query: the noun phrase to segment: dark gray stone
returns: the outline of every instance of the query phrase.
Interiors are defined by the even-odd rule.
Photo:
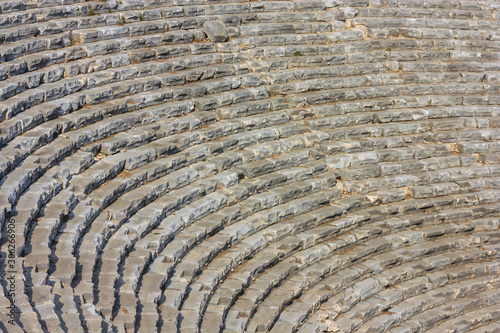
[[[226,42],[229,38],[224,23],[223,23],[219,21],[206,21],[203,25],[203,30],[210,40],[210,41],[215,42]]]

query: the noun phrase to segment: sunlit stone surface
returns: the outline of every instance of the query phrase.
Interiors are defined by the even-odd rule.
[[[139,332],[191,333],[240,332],[392,332],[500,332],[499,226],[500,208],[500,38],[498,1],[358,0],[250,1],[238,0],[133,0],[86,2],[79,0],[4,0],[0,2],[0,192],[1,256],[0,331],[36,333]]]

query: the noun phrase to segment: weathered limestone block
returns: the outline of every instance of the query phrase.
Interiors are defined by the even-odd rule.
[[[375,178],[380,176],[380,168],[376,165],[371,164],[369,165],[353,166],[339,170],[341,177],[347,180],[358,180],[370,178]]]
[[[225,25],[221,21],[217,21],[213,20],[215,21],[206,21],[203,25],[203,30],[210,40],[210,41],[215,42],[226,42],[229,38],[226,29]]]

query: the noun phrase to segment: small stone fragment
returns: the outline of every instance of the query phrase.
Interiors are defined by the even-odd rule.
[[[228,39],[228,37],[225,25],[222,22],[218,21],[206,21],[203,25],[203,30],[210,40],[210,41],[215,42],[226,42]]]

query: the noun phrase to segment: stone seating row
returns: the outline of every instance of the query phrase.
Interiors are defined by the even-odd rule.
[[[356,8],[358,12],[358,17],[387,17],[410,18],[426,18],[430,20],[435,20],[435,22],[443,21],[443,19],[460,19],[464,20],[469,19],[476,18],[480,20],[492,20],[493,18],[490,12],[481,11],[481,5],[477,2],[470,1],[468,5],[462,8],[449,10],[438,8],[432,8],[432,9],[421,7],[422,8],[415,7],[411,8],[407,7],[384,7],[382,1],[378,4],[383,6],[375,7],[375,3],[371,4],[371,6],[366,8],[362,7]]]
[[[163,156],[161,155],[165,153],[159,152],[158,152],[159,156]],[[164,149],[166,153],[167,152],[164,148],[162,151],[164,151]],[[86,189],[84,188],[83,187],[84,191],[86,191],[88,190],[84,190]],[[209,132],[206,133],[209,134]]]
[[[415,1],[405,2],[403,1],[387,3],[376,0],[372,1],[348,0],[331,2],[316,1],[312,4],[302,1],[291,2],[286,1],[276,4],[272,2],[255,3],[249,4],[243,3],[231,2],[226,11],[232,12],[251,11],[277,11],[287,9],[302,9],[313,10],[316,8],[323,10],[328,7],[343,6],[358,6],[362,7],[366,6],[383,7],[390,5],[391,7],[423,9],[451,9],[474,10],[498,9],[497,3],[490,1],[482,1],[478,3],[472,1],[448,2],[441,4],[437,4],[431,1]],[[221,5],[215,5],[211,2],[204,0],[198,0],[192,3],[181,0],[173,1],[167,0],[165,1],[153,1],[142,4],[134,1],[125,1],[121,3],[114,3],[106,4],[103,8],[112,7],[122,9],[130,8],[131,9],[148,8],[160,6],[171,6],[202,5],[216,12],[221,8]],[[7,1],[1,5],[1,13],[8,13],[27,10],[35,8],[47,8],[56,7],[64,5],[72,5],[79,4],[81,1],[72,1],[68,3],[67,1],[42,1],[42,0],[35,2],[18,0],[16,1]]]
[[[10,69],[6,68],[8,69],[4,69],[8,71]],[[346,31],[347,34],[349,31]],[[45,62],[47,61],[46,59]],[[91,50],[91,52],[92,52],[92,51]],[[47,59],[47,56],[46,57]],[[43,65],[43,62],[42,63]],[[21,68],[21,70],[22,70],[22,69]]]
[[[248,304],[256,304],[252,302],[250,303]],[[272,280],[271,279],[271,281],[272,281]]]
[[[194,31],[179,30],[171,32],[167,32],[160,34],[154,34],[129,38],[123,38],[112,41],[107,41],[70,46],[64,48],[57,51],[50,51],[40,52],[26,56],[21,55],[25,52],[24,47],[16,47],[18,59],[2,63],[0,71],[3,81],[9,76],[13,76],[45,67],[49,65],[60,63],[67,61],[73,61],[95,56],[140,48],[164,45],[189,43],[193,41]],[[15,55],[10,51],[11,47],[5,50],[7,58]],[[69,37],[67,32],[59,35]]]
[[[353,26],[362,25],[371,28],[393,28],[402,29],[406,28],[411,29],[416,28],[421,29],[424,35],[428,32],[426,28],[436,28],[440,29],[447,28],[450,33],[453,29],[473,30],[486,30],[495,29],[498,23],[490,16],[483,20],[477,17],[472,18],[470,17],[463,17],[455,19],[449,19],[449,15],[447,19],[427,19],[415,17],[409,18],[395,18],[363,16],[359,15],[355,17],[352,22]],[[467,13],[470,15],[475,15],[472,13]],[[441,32],[446,30],[437,30]]]
[[[391,327],[397,327],[399,321],[399,325],[407,325],[407,323],[404,316],[411,316],[410,311],[417,310],[413,313],[415,316],[415,320],[424,316],[425,311],[419,314],[418,311],[418,306],[414,307],[417,300],[421,300],[422,297],[414,294],[413,295],[408,291],[410,283],[414,283],[412,292],[422,292],[422,289],[426,290],[431,289],[431,292],[427,291],[422,295],[426,295],[433,292],[432,287],[436,288],[436,292],[440,292],[437,290],[447,290],[451,293],[452,290],[457,288],[457,284],[450,283],[448,286],[444,287],[442,282],[436,283],[434,279],[424,278],[415,278],[398,286],[396,290],[388,289],[384,290],[385,295],[390,295],[391,290],[395,295],[391,295],[396,299],[402,292],[405,298],[408,297],[401,305],[398,304],[394,306],[395,300],[390,303],[377,304],[378,299],[363,300],[352,308],[352,312],[358,310],[358,318],[352,318],[352,316],[338,316],[341,318],[335,318],[335,321],[328,319],[328,326],[333,327],[337,326],[341,330],[348,332],[356,331],[365,332],[371,327],[372,331],[374,328],[380,331],[390,330]],[[274,331],[286,328],[292,328],[292,332],[297,325],[297,323],[293,317],[299,314],[289,310],[284,318],[280,319],[274,328]],[[392,316],[388,315],[380,315],[373,318],[369,319],[373,312],[389,307],[387,310],[392,312],[390,309],[394,308],[396,315]],[[424,303],[423,310],[432,308],[432,306],[435,306],[433,312],[439,309],[440,300],[436,299],[434,303],[430,302],[432,299],[427,299],[428,302]],[[471,299],[467,299],[465,291],[460,297],[450,303],[453,304],[462,304]],[[366,286],[359,286],[359,288],[374,286],[380,288],[375,281],[370,281],[371,283],[365,280]],[[333,308],[341,301],[341,296],[333,298],[336,300],[328,304]],[[406,302],[411,308],[407,313],[403,314],[400,312]],[[467,281],[467,280],[460,283],[463,288],[463,284],[471,284],[478,287],[478,281]],[[441,278],[446,277],[447,270],[439,271],[439,273]],[[488,293],[471,294],[478,298],[486,296]],[[485,272],[478,272],[479,276],[475,278],[481,281],[481,275],[488,271],[484,269]],[[426,280],[430,280],[435,283],[427,284],[425,283]],[[465,271],[471,268],[467,267],[466,269],[461,268]],[[429,328],[427,325],[423,325],[424,327]],[[427,318],[432,317],[427,315]],[[457,315],[461,313],[458,311]],[[450,272],[452,274],[456,272]],[[356,288],[356,285],[352,287]],[[345,304],[343,307],[346,308]],[[331,313],[334,314],[333,310]]]
[[[377,7],[388,7],[411,8],[422,8],[431,9],[448,8],[452,9],[455,8],[459,8],[465,10],[480,10],[488,8],[489,9],[498,9],[498,4],[491,1],[483,1],[479,2],[471,1],[467,1],[451,2],[451,1],[440,3],[439,4],[432,1],[424,0],[413,0],[409,1],[399,0],[396,2],[385,2],[377,0],[367,2],[363,1],[359,2],[360,6],[362,4],[366,7],[368,2],[370,5]]]
[[[247,306],[251,304],[257,304],[259,301],[259,299],[251,299],[251,302],[246,301],[250,295],[250,293],[248,296],[244,296],[244,299],[241,304],[244,305],[246,304]],[[259,285],[259,288],[260,292],[256,294],[264,293],[267,293],[267,291],[262,291],[261,285]],[[271,279],[268,281],[270,282],[266,282],[269,280],[265,279],[265,280],[261,282],[265,282],[269,283],[273,280]],[[257,289],[251,289],[252,293],[257,291]],[[280,283],[275,281],[276,286],[280,285],[278,284]],[[248,312],[246,311],[241,311],[242,314],[246,312],[248,315]],[[270,271],[269,273],[271,273]],[[266,274],[268,274],[267,272]],[[266,290],[268,290],[267,288]],[[238,304],[237,302],[236,304]],[[250,313],[252,313],[251,311]]]
[[[223,14],[232,14],[247,13],[250,11],[257,13],[266,11],[268,12],[288,10],[294,11],[296,8],[292,2],[284,2],[276,4],[271,2],[258,4],[236,3],[214,4],[209,2],[189,3],[179,3],[173,5],[171,1],[153,1],[146,3],[140,3],[131,1],[121,2],[87,2],[75,1],[72,3],[45,2],[42,6],[26,1],[7,1],[2,3],[1,13],[0,17],[8,18],[6,21],[2,20],[3,27],[15,26],[21,24],[39,23],[63,17],[88,16],[91,8],[95,14],[89,15],[101,14],[86,20],[86,24],[97,22],[102,22],[102,16],[106,17],[108,11],[118,12],[123,15],[129,18],[131,14],[126,12],[134,10],[135,17],[140,12],[144,20],[149,20],[156,18],[160,15],[164,18],[190,16],[195,16]],[[137,17],[137,21],[141,20]]]
[[[124,123],[124,119],[120,119],[116,122],[117,120],[113,118],[109,118],[108,122],[109,122],[111,126],[110,127],[107,132],[102,133],[104,137],[105,137],[111,134],[121,131],[121,129],[125,125],[125,129],[126,127],[131,125],[126,125]],[[77,139],[77,141],[75,141],[77,147],[81,146],[86,141],[83,137],[79,137],[75,132],[71,133],[71,131],[66,137],[65,141],[68,141],[67,137]],[[247,99],[248,99],[251,95],[253,100],[253,93],[254,93],[261,96],[265,96],[265,91],[260,90],[256,89],[251,89],[249,92],[250,95],[246,94],[245,96],[241,95]],[[40,144],[35,141],[34,146],[30,147],[24,151],[24,156],[34,151],[34,149],[38,148],[36,144]],[[140,122],[142,117],[137,118],[137,114],[134,115],[130,115],[133,117],[129,118],[131,117],[128,118],[133,121],[131,122],[135,122],[139,121]],[[232,102],[233,98],[239,98],[237,97],[232,97],[235,95],[231,94],[229,95],[225,94],[230,98],[230,102],[226,97],[224,103]],[[44,146],[44,148],[38,149],[36,152],[35,156],[39,155],[44,149],[45,148],[48,148],[48,146]],[[87,137],[91,132],[88,132],[89,128],[88,127],[86,128],[81,130],[80,132],[86,133]],[[102,122],[100,123],[96,123],[94,127],[98,128],[97,127],[102,129]],[[99,136],[91,138],[90,140],[93,141],[100,138],[99,137]],[[168,117],[170,115],[165,113],[164,117]],[[19,149],[16,149],[18,153],[19,155]],[[203,106],[199,109],[203,110]],[[97,89],[95,93],[98,93]],[[72,141],[70,139],[68,143]],[[111,130],[111,133],[108,131]],[[147,110],[144,112],[148,112]],[[19,163],[20,161],[16,162]],[[165,96],[164,93],[163,96]],[[56,141],[58,141],[57,138]],[[58,140],[61,141],[61,139]],[[224,88],[225,89],[228,87]],[[115,123],[114,125],[112,124]],[[61,157],[60,155],[59,158]]]
[[[419,292],[424,288],[423,292],[436,295],[442,291],[467,284],[472,285],[477,282],[473,280],[495,273],[494,263],[478,263],[466,265],[471,261],[479,261],[489,255],[482,255],[472,249],[467,251],[457,251],[458,253],[447,253],[410,263],[397,268],[390,269],[401,273],[404,266],[408,267],[406,279],[412,279],[418,287],[411,289],[411,280],[400,279],[398,284],[377,294],[373,298],[368,297],[354,306],[358,309],[358,318],[354,318],[345,312],[346,306],[340,307],[341,297],[332,298],[325,303],[321,305],[321,309],[314,314],[314,318],[320,323],[319,317],[324,317],[325,326],[329,324],[348,331],[367,329],[374,320],[378,321],[380,316],[390,319],[382,313],[393,308],[400,310],[404,307],[398,303],[404,299],[409,304],[420,297]],[[433,262],[432,270],[426,274],[422,276],[422,268]],[[446,268],[446,264],[439,267],[438,260],[445,262],[447,258],[448,266],[451,258],[453,260],[451,268]],[[388,330],[392,327],[396,327],[398,321],[395,323],[389,324],[381,330]],[[431,303],[426,305],[420,311],[431,308]],[[398,315],[409,316],[409,312],[404,314],[394,310]],[[405,322],[404,317],[399,319],[399,326]],[[464,298],[467,294],[464,289],[460,296]],[[342,316],[339,321],[335,316]],[[419,310],[412,306],[411,310]],[[467,278],[470,280],[460,281]],[[334,310],[341,308],[343,310]]]
[[[302,311],[307,311],[307,307],[297,305],[301,303],[296,303],[290,307],[290,310],[296,312],[294,311],[304,312]],[[384,281],[382,285],[383,287],[383,285],[388,283],[386,279],[389,277],[386,278],[384,273],[380,274],[385,277],[382,277],[382,281]],[[353,323],[352,319],[350,319],[346,322]],[[318,301],[319,295],[315,299],[316,303]],[[311,299],[306,297],[306,298],[309,302],[313,300]],[[286,294],[282,296],[289,297],[291,296],[286,295]],[[270,308],[266,308],[267,311],[271,310]],[[290,318],[296,318],[298,317],[294,316]],[[253,331],[251,327],[249,328],[252,332]],[[264,313],[266,313],[267,314],[266,310]],[[262,306],[264,303],[260,305]],[[352,301],[355,301],[355,297],[354,300]],[[340,295],[339,295],[340,297],[342,296]],[[303,309],[301,310],[298,309]],[[422,246],[421,244],[420,246]],[[285,287],[284,285],[283,287]],[[328,297],[327,295],[326,297]],[[258,316],[257,318],[259,318]],[[254,317],[255,319],[255,316]]]
[[[352,152],[357,150],[351,150],[348,152]],[[475,137],[471,137],[477,139],[478,138],[476,135]],[[376,145],[381,148],[384,146],[382,146]],[[400,147],[401,147],[401,145],[397,145]],[[372,149],[375,149],[375,146],[373,146],[374,148]],[[395,147],[397,147],[396,145]]]
[[[189,244],[196,244],[197,242],[201,242],[204,236],[197,231],[200,227],[195,226],[199,223],[195,222],[194,221],[193,225],[182,231],[176,235],[175,239],[182,239],[187,245],[189,251]],[[179,243],[174,240],[172,243],[167,245],[162,251],[158,253],[158,257],[159,256],[167,258],[169,262],[171,262],[170,266],[172,266],[167,270],[172,271],[177,261],[184,256],[178,249]],[[240,224],[244,226],[246,224],[236,223],[227,229],[227,231],[223,231],[224,236],[225,237],[238,237],[233,239],[233,241],[238,241],[240,237],[243,237],[243,235],[237,235],[242,232],[238,230],[242,228],[238,225]],[[160,279],[157,284],[168,279],[168,276],[158,276],[153,276],[157,281],[159,277]],[[180,256],[176,261],[175,257],[171,258],[167,253],[175,253],[176,256]],[[149,283],[143,286],[149,290],[154,289]],[[176,269],[177,272],[181,272],[187,268],[181,269],[182,265]],[[191,241],[186,237],[182,236],[197,237]],[[206,252],[205,255],[208,258],[214,255]],[[125,270],[125,274],[129,270],[129,266],[127,265]],[[133,261],[133,253],[131,258],[127,258],[127,262],[129,260]],[[180,216],[184,216],[181,209],[178,214],[182,214]],[[232,235],[233,232],[238,232],[238,234]],[[200,254],[195,254],[195,257],[199,257]],[[153,280],[149,279],[146,281],[151,282],[155,280]],[[193,257],[192,254],[194,253],[190,253],[189,257]],[[125,282],[129,285],[130,285],[130,282]],[[212,250],[217,252],[217,249]],[[245,220],[241,221],[245,223]],[[191,232],[194,232],[191,236]],[[202,258],[197,260],[203,260]],[[147,297],[150,297],[149,293]],[[138,246],[141,248],[143,246]],[[221,213],[224,211],[223,209]],[[178,273],[174,273],[177,275]]]
[[[21,29],[17,27],[10,29],[6,29],[0,37],[1,41],[8,43],[37,35],[44,35],[63,32],[70,29],[74,31],[74,28],[84,28],[97,25],[98,26],[114,25],[125,22],[128,20],[136,21],[137,23],[120,27],[100,28],[89,34],[82,30],[76,30],[76,35],[71,39],[77,41],[92,41],[86,38],[80,38],[86,35],[90,36],[95,39],[99,34],[105,33],[104,38],[113,38],[124,33],[125,30],[134,30],[130,32],[131,36],[143,33],[147,30],[153,30],[157,33],[161,31],[165,25],[164,21],[161,22],[162,27],[157,26],[154,30],[152,26],[153,22],[137,22],[140,21],[136,11],[132,14],[108,14],[103,12],[103,15],[83,19],[75,17],[72,21],[70,18],[59,20],[51,20],[46,23],[27,25]],[[178,20],[183,20],[177,14],[154,11],[139,12],[143,20],[145,16],[147,21],[158,19],[160,15],[166,18],[173,16],[177,18],[172,21],[172,28],[191,29],[195,28],[209,18],[200,15],[198,24],[192,19],[183,19],[187,24],[183,24]],[[69,11],[69,15],[89,15],[90,10],[100,12],[109,9],[108,3],[104,3],[80,4],[70,7],[73,11]],[[305,20],[293,12],[289,14],[294,17],[288,17],[281,14],[278,16],[270,14],[266,15],[264,19],[271,20],[283,19],[295,22],[299,19]],[[198,15],[204,14],[209,15],[221,13],[220,8],[215,8],[209,12],[202,7],[202,9],[198,8],[194,11]],[[318,20],[326,20],[325,14],[332,17],[332,12],[315,14],[321,16]],[[225,20],[225,16],[216,16],[221,18],[229,25],[234,24],[231,19]],[[186,13],[194,12],[185,9],[181,12],[181,17]],[[342,19],[342,12],[338,12],[335,17]],[[31,21],[36,20],[36,15],[30,15]],[[259,14],[254,14],[250,17],[255,21],[255,15],[259,18]],[[301,27],[300,31],[304,32],[312,28],[302,29]],[[291,2],[292,7],[288,9],[294,10],[294,6]],[[225,4],[223,8],[229,8]],[[44,17],[44,19],[50,19],[50,17]],[[7,57],[13,56],[8,53]],[[232,13],[226,10],[223,12]],[[5,21],[9,22],[13,19]]]
[[[194,29],[211,11],[224,11],[232,42],[187,44],[203,35],[200,30],[180,32],[178,46],[164,34],[150,34],[130,40],[90,42],[23,56],[19,48],[5,54],[7,58],[20,57],[3,63],[2,79],[11,74],[19,80],[2,86],[10,118],[2,129],[1,188],[8,194],[0,199],[0,222],[13,215],[20,222],[15,233],[25,265],[21,309],[28,314],[24,327],[27,331],[66,331],[73,325],[87,331],[118,330],[202,331],[212,325],[218,330],[298,330],[320,305],[315,293],[328,300],[334,296],[320,287],[325,260],[351,243],[345,263],[348,267],[382,252],[397,251],[404,260],[429,255],[425,251],[466,248],[459,260],[483,260],[498,249],[498,190],[497,117],[496,34],[480,34],[494,22],[483,19],[495,15],[495,2],[434,4],[420,1],[399,2],[401,15],[411,12],[424,17],[439,5],[461,19],[453,33],[454,41],[437,38],[410,41],[400,37],[366,41],[370,34],[355,21],[383,2],[360,0],[222,4],[210,7],[206,1],[175,1],[180,8],[165,9],[163,14]],[[137,11],[165,5],[164,1],[139,3],[126,0],[122,3],[91,3],[98,15],[89,16],[89,23],[120,16],[123,24],[112,26],[119,33],[133,27],[158,27],[159,11],[143,22]],[[385,314],[374,317],[370,309],[352,304],[364,317],[362,322],[351,320],[352,311],[341,313],[342,325],[365,329],[389,328],[393,320]],[[40,102],[40,91],[96,71],[87,77],[88,90],[53,95],[55,100]],[[390,216],[423,215],[434,205],[438,218],[415,222],[391,221],[405,228],[394,232],[378,223]],[[325,88],[321,78],[336,72],[346,86],[341,96],[313,90]],[[5,35],[31,47],[29,23],[18,31],[8,30]],[[173,87],[150,79],[163,71],[181,71]],[[429,324],[423,314],[415,313],[413,326],[443,324],[441,316]],[[274,36],[276,19],[285,30],[304,33],[299,36]],[[434,36],[429,30],[401,30],[405,35]],[[150,59],[170,56],[176,54],[163,68]],[[141,79],[128,83],[126,70],[133,68]],[[49,23],[44,39],[62,33]],[[190,67],[208,63],[213,54],[218,62],[200,70]],[[102,26],[75,33],[105,32],[111,28]],[[336,30],[312,37],[312,29]],[[371,286],[369,277],[355,286],[361,289]],[[471,18],[483,6],[489,6],[485,15]],[[82,57],[103,54],[94,64]],[[437,28],[441,22],[427,18],[426,24]],[[255,36],[239,38],[236,28]],[[58,27],[78,18],[69,14]],[[463,313],[459,303],[450,319]],[[61,4],[41,2],[57,11]],[[389,26],[379,37],[395,33]],[[339,19],[327,27],[322,20]],[[296,286],[298,276],[308,287]],[[381,274],[381,284],[393,276]],[[22,104],[34,106],[17,113]],[[31,102],[19,102],[18,93]],[[315,21],[315,27],[299,20]],[[420,52],[403,52],[409,47]],[[360,77],[363,87],[354,83]]]
[[[5,89],[5,97],[11,96],[14,92],[14,94],[18,93],[22,93],[23,89],[25,89],[26,85],[27,84],[22,81],[16,83],[12,82],[7,83],[4,88]],[[12,107],[17,108],[22,107],[22,105],[18,105],[20,101],[17,101],[15,105],[11,106],[7,106],[4,111],[4,112],[11,113],[7,110],[14,108]],[[408,63],[402,63],[401,66],[405,66],[406,67],[404,68],[408,70],[407,65],[409,66],[411,64],[412,68],[416,69],[415,64]],[[428,69],[432,69],[432,66],[436,66],[434,65],[422,63],[420,66],[424,68],[426,66],[430,68]],[[186,49],[187,51],[186,47],[174,47],[172,48],[166,48],[171,51],[179,49]],[[121,59],[126,62],[124,64],[126,65],[129,60],[125,59],[127,58],[130,59],[130,55],[124,55],[125,58]],[[481,65],[481,69],[487,69],[485,65]],[[492,79],[495,83],[495,76],[491,76],[491,81]],[[148,55],[147,51],[145,54],[140,56],[142,57],[145,56],[149,56]],[[356,58],[355,62],[357,62],[363,59]],[[383,57],[382,58],[387,56],[388,55],[381,54],[379,55]],[[121,66],[122,61],[116,63]],[[296,59],[294,61],[301,58],[292,58],[290,60]],[[214,45],[212,44],[207,44],[207,46]],[[32,77],[28,76],[30,82],[31,78]],[[192,50],[191,52],[198,52],[193,50]],[[35,99],[39,98],[41,97],[35,97]],[[341,58],[337,59],[341,61]],[[449,69],[453,70],[453,67]],[[59,73],[59,78],[61,77]],[[48,99],[52,98],[51,96],[50,98],[46,98]],[[32,87],[36,87],[36,84],[35,86]],[[177,55],[177,50],[176,53]],[[338,58],[333,58],[336,59]],[[348,68],[344,69],[345,70]],[[29,81],[24,81],[27,82]]]
[[[159,103],[166,100],[174,100],[174,90],[162,93],[158,88],[177,89],[175,86],[191,82],[209,80],[226,76],[234,73],[234,67],[230,65],[223,65],[219,64],[186,71],[182,74],[170,74],[168,66],[146,66],[142,68],[151,75],[158,75],[156,79],[146,78],[138,80],[147,84],[147,92],[143,93],[138,92],[134,95],[122,97],[113,101],[100,103],[100,109],[95,111],[89,110],[83,110],[78,113],[85,105],[81,94],[58,99],[58,103],[53,102],[49,103],[46,102],[29,109],[2,123],[2,138],[4,144],[20,135],[25,131],[30,130],[45,122],[49,128],[54,128],[60,132],[65,132],[95,123],[105,117],[109,117],[119,112],[129,112]],[[193,84],[189,85],[183,90],[176,90],[176,100],[194,97],[201,94],[205,94],[210,87],[210,91],[217,88],[208,82],[206,86]],[[158,86],[158,78],[162,78],[163,82]],[[226,79],[236,84],[237,80]],[[220,81],[212,80],[215,85]],[[124,69],[122,73],[127,73],[128,69]],[[103,114],[102,109],[107,110]],[[122,71],[113,72],[118,74]],[[118,82],[117,78],[112,81]],[[140,75],[138,71],[135,75]],[[65,122],[61,122],[64,118]]]
[[[479,138],[477,136],[474,138]]]

